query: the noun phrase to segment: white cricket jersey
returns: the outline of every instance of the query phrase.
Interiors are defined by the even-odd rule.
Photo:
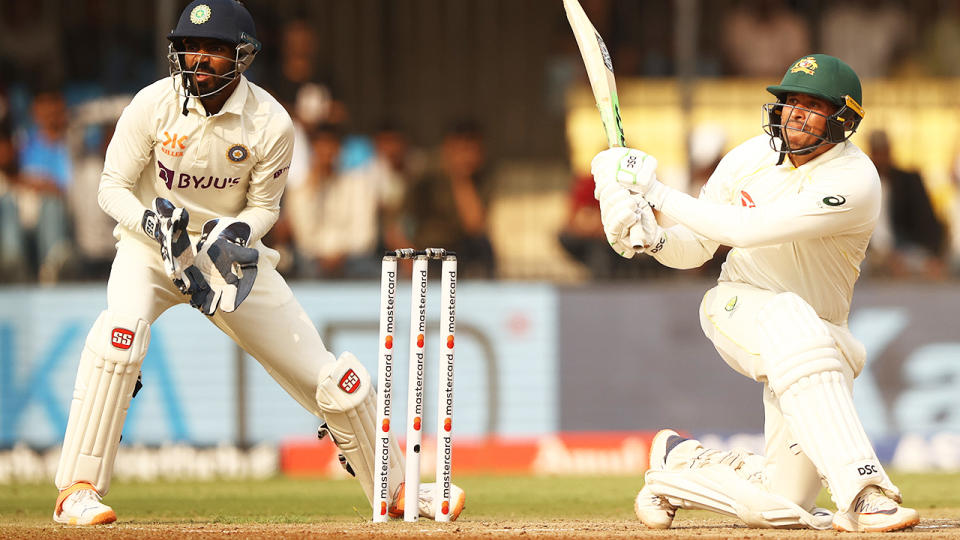
[[[850,141],[842,143],[800,167],[794,167],[788,159],[777,165],[779,154],[770,147],[770,137],[763,135],[749,140],[729,152],[722,160],[697,199],[671,189],[664,198],[660,210],[682,225],[669,229],[663,249],[654,256],[669,266],[699,265],[711,256],[719,243],[733,247],[723,265],[719,281],[746,283],[765,290],[796,293],[809,303],[823,319],[839,325],[846,325],[854,285],[881,207],[881,185],[874,163]]]
[[[107,151],[99,189],[99,201],[102,208],[119,222],[114,236],[131,236],[148,241],[140,225],[144,212],[158,195],[189,211],[188,233],[197,236],[206,220],[221,217],[235,217],[251,225],[251,246],[262,237],[276,221],[293,150],[293,126],[289,115],[271,95],[241,76],[241,81],[218,113],[207,116],[198,98],[190,98],[184,115],[184,100],[168,77],[143,88],[122,113]]]

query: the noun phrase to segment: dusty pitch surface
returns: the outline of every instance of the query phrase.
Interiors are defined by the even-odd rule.
[[[429,537],[448,537],[461,539],[488,538],[694,538],[699,540],[746,539],[891,538],[890,534],[855,535],[831,531],[747,529],[727,519],[679,519],[675,527],[667,530],[651,530],[632,520],[572,520],[466,521],[446,524],[423,521],[416,523],[391,522],[386,524],[374,524],[367,522],[325,522],[310,524],[250,524],[130,522],[92,528],[71,527],[50,525],[34,526],[0,526],[0,537],[16,539],[75,539],[177,538],[204,539],[213,538],[290,539],[328,537],[343,539],[357,538],[414,539]],[[922,519],[920,525],[912,530],[895,533],[895,537],[949,539],[960,539],[960,519]]]

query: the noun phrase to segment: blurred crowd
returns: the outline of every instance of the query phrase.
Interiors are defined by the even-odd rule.
[[[277,55],[250,75],[277,97],[295,120],[297,144],[279,221],[264,241],[281,252],[281,271],[290,278],[375,278],[383,249],[441,246],[459,252],[463,276],[482,278],[505,277],[498,269],[498,245],[492,238],[496,159],[488,154],[488,125],[469,115],[450,118],[438,139],[415,145],[397,118],[382,118],[373,128],[358,129],[335,83],[318,60],[315,27],[296,17],[266,29]],[[96,206],[96,192],[105,149],[117,118],[133,92],[154,79],[155,46],[141,36],[129,36],[131,48],[102,47],[95,61],[81,65],[76,55],[60,54],[83,25],[103,22],[96,14],[65,29],[53,24],[22,24],[30,15],[28,2],[0,2],[0,268],[0,283],[102,280],[108,275],[114,251],[111,219]],[[846,59],[865,78],[923,75],[960,76],[954,52],[960,52],[960,3],[931,1],[911,4],[889,1],[728,0],[697,3],[703,27],[698,31],[696,75],[779,78],[785,65],[816,46]],[[935,212],[921,176],[894,163],[888,134],[874,130],[864,140],[884,183],[885,203],[864,269],[866,276],[941,279],[960,274],[960,233],[947,224],[960,224],[960,204],[949,217]],[[677,74],[673,19],[677,3],[586,0],[582,2],[617,59],[618,76],[669,76]],[[589,279],[669,275],[647,256],[629,264],[612,252],[604,239],[590,177],[572,179],[565,217],[552,241]],[[725,151],[740,141],[728,141],[716,125],[693,127],[689,137],[689,192],[696,195]],[[690,274],[715,277],[725,252],[721,251],[713,262]],[[566,61],[579,69],[579,57],[566,38]],[[960,157],[952,179],[960,188]]]

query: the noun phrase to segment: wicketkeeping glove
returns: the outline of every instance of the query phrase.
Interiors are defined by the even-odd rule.
[[[185,293],[189,285],[184,278],[184,270],[194,263],[195,252],[187,233],[187,226],[189,222],[189,215],[186,209],[174,206],[169,200],[158,197],[153,200],[153,208],[145,210],[142,221],[142,227],[145,233],[160,244],[160,250],[165,272],[181,291]]]
[[[231,218],[217,218],[204,223],[201,236],[196,248],[197,253],[194,265],[185,269],[185,275],[189,278],[190,286],[187,292],[191,297],[190,304],[207,315],[213,315],[218,308],[224,312],[234,312],[251,291],[257,275],[257,265],[259,253],[256,249],[248,247],[251,231],[247,223]]]

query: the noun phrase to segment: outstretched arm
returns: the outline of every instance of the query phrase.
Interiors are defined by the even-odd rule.
[[[880,190],[867,179],[859,183],[849,182],[826,183],[821,186],[809,186],[795,195],[754,208],[733,206],[695,198],[675,190],[669,190],[662,199],[659,209],[666,215],[698,234],[717,243],[742,248],[763,246],[827,236],[870,225],[875,221],[879,207]]]

